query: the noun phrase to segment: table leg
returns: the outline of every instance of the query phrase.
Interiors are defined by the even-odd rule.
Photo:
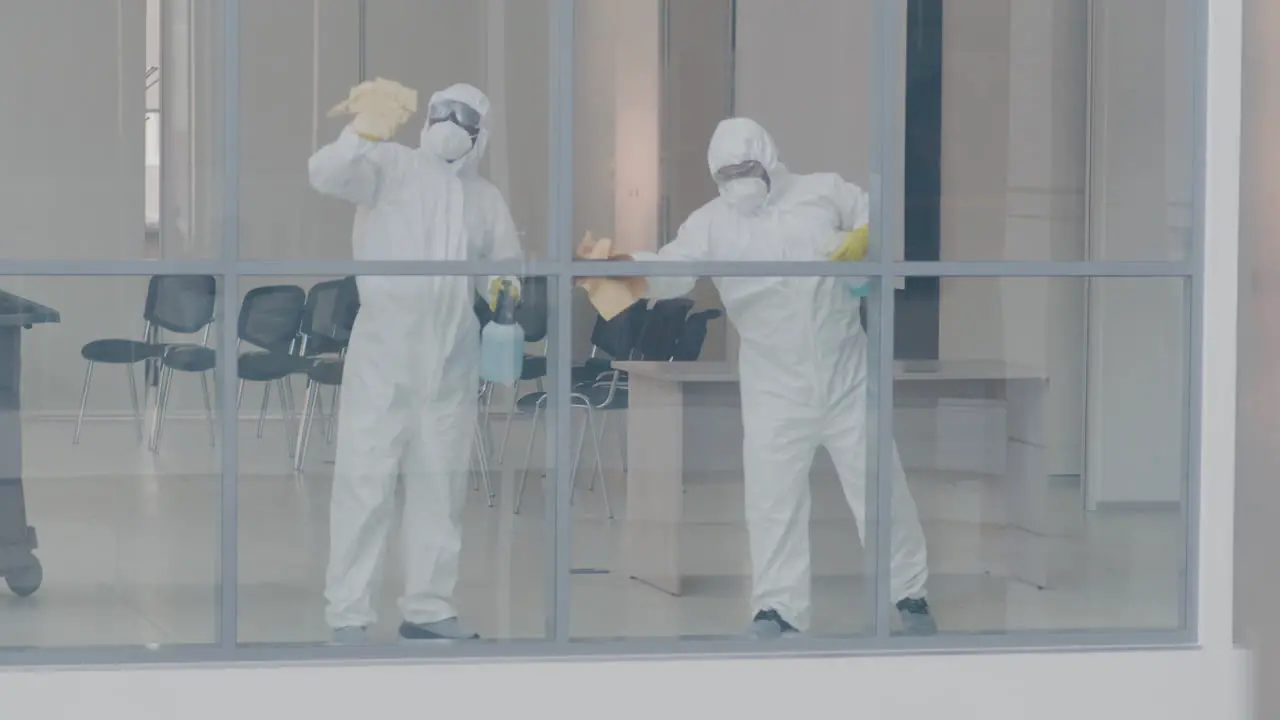
[[[632,374],[630,378],[630,395],[627,422],[627,509],[624,522],[624,554],[626,571],[630,577],[674,595],[682,594],[679,543],[683,509],[683,430],[684,400],[682,383],[663,381]]]
[[[1048,385],[1045,380],[1007,380],[1005,387],[1008,416],[1008,432],[1007,481],[1005,485],[1005,501],[1010,574],[1013,578],[1042,589],[1049,586],[1048,569],[1048,536],[1047,507],[1049,486],[1045,416]]]

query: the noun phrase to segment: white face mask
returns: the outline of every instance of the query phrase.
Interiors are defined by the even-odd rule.
[[[769,194],[769,186],[760,178],[739,178],[727,182],[720,186],[720,194],[731,207],[743,213],[750,214],[759,210],[765,203]]]
[[[430,126],[424,136],[424,147],[438,157],[447,162],[454,162],[465,156],[473,148],[473,141],[469,134],[459,126],[449,121],[443,121]]]

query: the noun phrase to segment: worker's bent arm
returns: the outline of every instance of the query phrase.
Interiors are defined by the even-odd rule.
[[[655,253],[632,253],[634,260],[642,262],[657,261],[694,262],[709,259],[709,224],[706,213],[700,210],[691,215],[680,227],[674,240]],[[646,277],[647,287],[646,297],[653,299],[666,299],[686,295],[695,287],[697,276],[683,277]]]
[[[308,167],[310,183],[318,192],[360,205],[369,206],[376,204],[379,193],[394,175],[403,152],[409,149],[394,144],[371,141],[360,136],[350,128],[343,130],[338,139],[316,151],[310,159]]]

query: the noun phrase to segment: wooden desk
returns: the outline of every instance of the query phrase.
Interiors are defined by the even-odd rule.
[[[684,496],[683,485],[686,472],[732,472],[741,478],[741,416],[737,367],[726,363],[615,362],[629,377],[627,508],[624,524],[624,563],[628,576],[677,596],[683,591],[680,558]],[[1048,475],[1044,416],[1048,382],[1041,372],[996,361],[914,361],[895,364],[895,397],[979,397],[1003,402],[1007,412],[1006,475],[983,484],[980,523],[1004,526],[1007,564],[1011,578],[1042,588],[1047,587],[1047,516]],[[706,447],[731,448],[729,452],[705,453]]]

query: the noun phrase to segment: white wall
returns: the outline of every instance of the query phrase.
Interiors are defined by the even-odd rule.
[[[1091,259],[1134,260],[1174,260],[1186,258],[1191,240],[1192,143],[1191,20],[1187,4],[1150,0],[1121,3],[1098,3],[1095,21],[1093,223],[1089,249]],[[1187,288],[1175,281],[1112,280],[1094,284],[1090,292],[1087,498],[1091,506],[1101,502],[1178,503],[1186,464],[1181,453],[1185,405]]]
[[[1171,652],[790,660],[510,663],[397,666],[139,670],[128,672],[56,671],[0,674],[0,694],[15,717],[74,718],[93,716],[128,717],[138,720],[223,720],[228,717],[304,717],[315,720],[401,716],[407,708],[430,707],[430,715],[443,717],[512,718],[538,713],[566,720],[607,717],[619,720],[667,718],[772,718],[814,715],[904,719],[946,717],[992,720],[1078,720],[1082,718],[1159,718],[1163,720],[1244,720],[1241,686],[1243,653],[1183,651]]]
[[[0,238],[0,256],[11,259],[140,259],[144,254],[143,77],[145,66],[145,0],[85,4],[76,0],[53,0],[37,3],[6,3],[0,30],[0,96],[9,100],[0,114],[0,166],[4,167],[0,207],[6,230]],[[84,366],[79,351],[84,341],[114,332],[135,336],[141,331],[142,296],[135,278],[6,277],[0,280],[3,289],[54,307],[62,313],[61,325],[38,327],[25,337],[24,409],[37,411],[49,405],[76,408]],[[126,306],[130,312],[121,318],[116,305]],[[56,27],[60,32],[43,32],[38,29]],[[76,23],[64,22],[74,14]]]

